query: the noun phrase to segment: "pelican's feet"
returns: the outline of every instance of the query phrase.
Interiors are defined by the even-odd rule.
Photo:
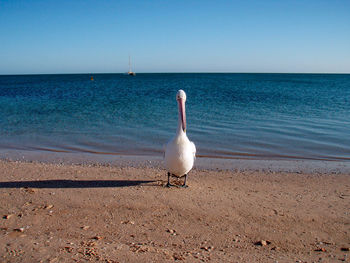
[[[176,185],[168,183],[164,186],[168,188],[174,187],[179,188],[188,188],[188,185]]]
[[[174,176],[172,173],[171,175],[168,171],[168,181],[166,185],[164,186],[169,188],[172,187],[183,188],[187,188],[188,186],[186,185],[187,175],[187,174],[184,175],[180,177]],[[178,185],[172,184],[170,182],[170,177],[175,177],[179,179],[180,178],[185,177],[184,181],[182,185]]]

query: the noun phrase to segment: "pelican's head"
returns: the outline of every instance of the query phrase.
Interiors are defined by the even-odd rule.
[[[179,90],[177,93],[176,98],[178,101],[181,99],[185,102],[186,100],[186,94],[183,90]]]
[[[182,90],[180,90],[177,92],[176,99],[178,103],[179,111],[179,117],[181,121],[181,127],[184,133],[185,131],[186,133],[186,116],[185,109],[186,93]]]

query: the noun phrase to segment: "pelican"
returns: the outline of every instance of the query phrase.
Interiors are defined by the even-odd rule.
[[[164,160],[165,166],[168,172],[168,180],[167,187],[173,186],[175,185],[170,184],[170,176],[174,176],[180,178],[185,177],[182,187],[187,187],[186,183],[187,177],[188,172],[192,169],[194,163],[196,150],[195,144],[189,140],[186,134],[186,115],[185,110],[186,94],[182,89],[177,92],[176,98],[178,105],[178,125],[176,134],[167,144],[165,148]]]

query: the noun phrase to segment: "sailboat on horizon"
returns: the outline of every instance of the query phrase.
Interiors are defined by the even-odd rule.
[[[127,74],[130,76],[135,76],[136,74],[136,73],[132,71],[131,67],[131,63],[130,56],[129,54],[129,70]]]

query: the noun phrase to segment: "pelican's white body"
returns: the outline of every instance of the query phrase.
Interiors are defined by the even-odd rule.
[[[179,99],[183,99],[183,108],[186,100],[186,95],[184,91],[180,90],[177,95],[179,106],[179,120],[177,130],[175,137],[170,140],[167,144],[165,150],[164,160],[165,166],[168,172],[176,176],[180,177],[188,173],[192,168],[194,163],[196,150],[194,143],[189,140],[186,134],[186,127],[183,128],[183,124],[186,125],[182,120],[186,118],[184,108],[182,113],[180,107],[181,108],[180,104]],[[185,116],[180,116],[182,114]]]
[[[184,175],[188,173],[192,169],[194,162],[196,150],[194,143],[189,140],[185,132],[179,131],[173,139],[169,141],[166,147],[164,160],[165,162],[165,166],[168,172],[179,177]]]

